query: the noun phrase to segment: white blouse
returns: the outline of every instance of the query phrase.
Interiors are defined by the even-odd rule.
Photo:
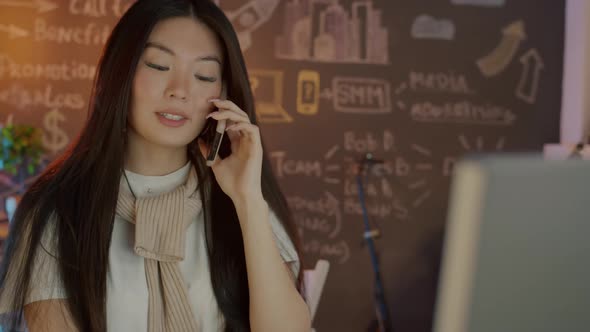
[[[133,249],[135,225],[116,216],[109,252],[109,267],[107,285],[107,331],[147,331],[148,313],[148,291],[143,257],[136,255]],[[193,312],[201,331],[222,331],[224,327],[224,320],[216,301],[211,284],[204,232],[204,219],[202,211],[187,229],[185,252],[185,258],[179,264],[187,289]],[[32,281],[27,303],[49,299],[62,299],[66,296],[61,282],[58,278],[56,260],[41,249],[37,254],[34,277]],[[185,182],[191,167],[190,161],[182,168],[170,174],[162,176],[146,176],[126,171],[127,176],[134,193],[139,197],[153,196],[174,190]],[[284,261],[289,264],[295,276],[297,276],[300,262],[293,244],[275,214],[270,210],[270,221],[280,253]],[[0,301],[0,313],[11,311],[4,301]],[[129,191],[127,183],[122,176],[120,190]],[[11,284],[8,278],[7,285]]]

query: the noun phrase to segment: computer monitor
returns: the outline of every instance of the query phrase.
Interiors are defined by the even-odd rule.
[[[461,161],[456,165],[452,185],[434,323],[434,332],[493,332],[590,331],[590,162],[581,160],[547,161],[538,156],[506,155],[480,157]]]

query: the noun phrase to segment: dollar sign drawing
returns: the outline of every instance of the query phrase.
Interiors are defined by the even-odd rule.
[[[59,127],[59,123],[65,121],[65,116],[56,109],[55,109],[45,114],[44,120],[44,126],[45,130],[42,137],[42,142],[44,147],[52,154],[54,154],[59,151],[66,147],[69,141],[67,134]]]

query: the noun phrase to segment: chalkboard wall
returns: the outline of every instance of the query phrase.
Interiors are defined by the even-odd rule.
[[[264,138],[276,173],[293,210],[304,240],[305,266],[311,269],[319,258],[329,260],[331,267],[313,326],[319,331],[365,331],[376,317],[373,299],[373,274],[367,246],[363,244],[363,219],[355,180],[356,162],[368,153],[383,162],[371,167],[364,187],[371,225],[381,231],[376,244],[382,266],[382,277],[395,331],[430,331],[432,322],[451,171],[455,161],[466,153],[484,151],[540,150],[543,144],[558,141],[564,25],[564,0],[219,0],[220,5],[233,22],[246,58]],[[47,161],[63,150],[79,132],[87,116],[88,99],[100,51],[115,22],[134,1],[128,0],[0,0],[0,123],[26,123],[42,128]],[[17,194],[18,180],[0,171],[0,202]],[[6,218],[4,204],[0,204],[0,217]]]

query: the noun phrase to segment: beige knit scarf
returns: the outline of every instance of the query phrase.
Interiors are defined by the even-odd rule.
[[[120,190],[116,211],[117,215],[135,225],[135,235],[134,252],[145,258],[145,271],[149,295],[148,316],[148,332],[185,331],[198,331],[197,323],[192,311],[187,292],[187,288],[182,277],[178,262],[184,260],[185,238],[186,230],[200,212],[202,208],[200,197],[196,191],[197,185],[197,179],[195,169],[191,168],[185,184],[170,192],[153,197],[139,197],[135,199],[133,191]]]

